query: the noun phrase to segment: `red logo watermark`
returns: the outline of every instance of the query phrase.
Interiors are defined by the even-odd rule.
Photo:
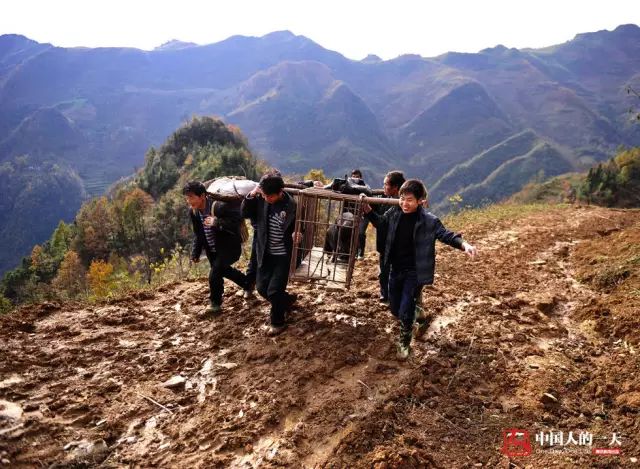
[[[529,433],[528,431],[519,429],[508,429],[503,431],[503,445],[500,451],[507,456],[511,457],[524,456],[531,456],[532,450]]]
[[[593,448],[592,450],[592,454],[597,455],[620,455],[621,453],[621,449],[619,448]]]

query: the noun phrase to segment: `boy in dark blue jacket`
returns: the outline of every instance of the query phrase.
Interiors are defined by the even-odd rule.
[[[242,216],[255,222],[255,252],[257,269],[256,276],[256,287],[260,295],[271,303],[269,335],[277,335],[286,328],[285,315],[297,298],[286,291],[294,241],[299,241],[299,237],[294,236],[296,209],[296,201],[284,191],[284,181],[279,174],[274,171],[263,176],[255,190],[246,196],[241,205]]]
[[[206,188],[200,181],[190,181],[183,188],[183,194],[190,208],[189,212],[194,234],[191,253],[191,260],[195,263],[199,262],[201,253],[205,252],[211,267],[209,275],[210,297],[210,305],[204,312],[205,317],[220,313],[224,289],[224,278],[228,278],[244,289],[248,288],[247,278],[243,273],[232,267],[241,255],[241,242],[240,226],[243,221],[238,203],[214,201],[206,196]]]
[[[460,235],[447,230],[438,218],[429,212],[423,207],[427,194],[423,183],[416,179],[408,179],[399,190],[399,206],[390,209],[382,216],[371,210],[370,205],[364,204],[364,211],[375,227],[386,231],[386,237],[382,264],[390,269],[389,286],[390,307],[392,314],[400,320],[401,330],[397,356],[404,359],[409,356],[413,324],[415,319],[416,299],[423,286],[432,284],[434,279],[435,263],[435,239],[465,252],[473,258],[476,254],[476,248],[464,241]]]

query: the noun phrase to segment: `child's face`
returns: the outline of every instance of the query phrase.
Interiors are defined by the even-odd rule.
[[[187,203],[192,209],[197,210],[203,210],[206,204],[205,201],[206,196],[203,194],[199,196],[193,193],[189,193],[185,195],[185,199]]]
[[[422,199],[418,200],[413,194],[409,193],[405,193],[400,195],[399,200],[399,205],[403,212],[404,213],[412,213],[416,211],[423,201]]]
[[[267,203],[272,204],[273,204],[281,200],[283,193],[283,191],[281,191],[275,194],[264,194],[264,198]]]
[[[396,186],[391,185],[390,181],[388,177],[385,177],[383,181],[383,187],[384,195],[388,197],[393,197],[397,196],[398,191],[398,187]]]

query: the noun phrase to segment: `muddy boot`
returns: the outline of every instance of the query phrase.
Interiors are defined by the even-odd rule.
[[[415,312],[415,317],[416,319],[413,331],[414,338],[422,338],[427,331],[430,324],[430,318],[426,314],[420,301],[420,303],[416,303]]]
[[[247,300],[255,298],[255,296],[254,289],[242,289],[235,293],[236,296],[244,299]]]
[[[212,302],[200,315],[201,320],[202,319],[212,319],[219,315],[220,314],[222,309],[220,305],[217,304]]]
[[[246,299],[251,299],[255,297],[255,282],[250,282],[247,286],[243,291],[243,298]]]
[[[397,348],[397,357],[401,360],[405,360],[409,357],[411,350],[410,344],[412,336],[412,329],[405,330],[404,327],[401,331],[399,340]]]
[[[288,294],[286,310],[289,311],[295,306],[298,299],[298,295],[296,294]]]
[[[286,324],[285,324],[277,326],[275,325],[270,325],[267,330],[266,335],[272,337],[277,336],[286,330],[287,326]]]

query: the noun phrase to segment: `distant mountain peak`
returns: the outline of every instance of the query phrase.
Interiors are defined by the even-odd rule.
[[[19,34],[2,34],[4,35],[0,35],[0,41],[19,41],[32,42],[36,42],[23,35]]]
[[[576,34],[573,40],[588,39],[599,38],[608,36],[615,37],[627,36],[640,37],[640,26],[633,24],[624,24],[626,25],[621,25],[612,30],[612,31],[605,29],[593,32],[588,32]]]
[[[404,54],[400,55],[394,59],[395,61],[406,62],[421,62],[425,60],[424,57],[420,56],[419,54],[407,53],[408,54]]]
[[[17,34],[5,34],[0,36],[0,48],[10,48],[8,47],[17,48],[22,48],[26,46],[30,46],[39,45],[40,43],[27,37],[23,35]],[[42,45],[48,45],[47,43]]]
[[[365,58],[361,60],[361,62],[366,63],[377,63],[382,62],[382,59],[378,56],[374,54],[368,54]]]
[[[296,35],[290,31],[288,30],[283,30],[279,31],[275,31],[262,36],[265,39],[276,39],[280,40],[284,39],[288,39],[296,37]]]
[[[177,50],[197,46],[197,44],[192,42],[188,42],[182,41],[176,39],[172,39],[155,48],[154,50]]]
[[[640,35],[640,28],[638,25],[634,24],[624,24],[626,25],[621,25],[614,29],[613,32],[619,34]]]
[[[501,54],[510,50],[516,51],[518,49],[512,48],[511,49],[501,44],[495,45],[497,46],[486,48],[481,50],[480,53],[496,53]]]

